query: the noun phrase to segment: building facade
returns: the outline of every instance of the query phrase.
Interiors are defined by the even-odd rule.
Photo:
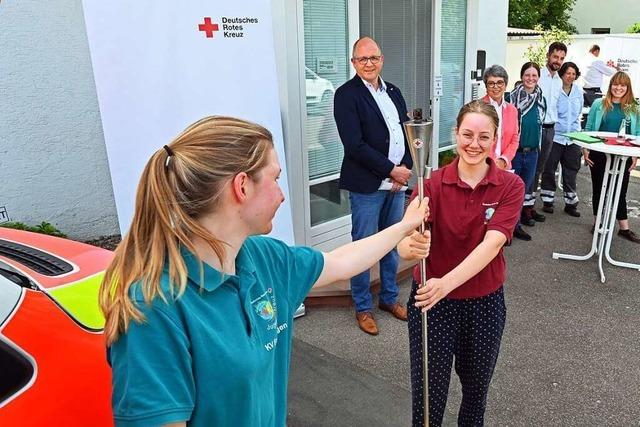
[[[466,102],[482,94],[478,66],[505,63],[508,2],[504,0],[483,0],[481,9],[478,0],[273,0],[271,4],[280,101],[295,242],[327,250],[350,240],[350,211],[347,194],[338,187],[339,173],[343,152],[332,115],[332,103],[334,90],[354,75],[349,59],[353,42],[362,35],[370,35],[379,42],[386,57],[382,77],[400,87],[410,108],[419,107],[429,111],[435,122],[432,166],[437,166],[438,153],[450,150],[453,144],[452,131],[458,110]],[[30,1],[1,3],[0,74],[0,116],[4,122],[0,129],[0,169],[4,172],[0,202],[10,219],[29,223],[50,222],[74,238],[90,238],[119,232],[83,16],[81,0],[59,0],[45,3]],[[33,31],[33,22],[39,22],[37,31]]]
[[[640,22],[640,2],[636,0],[612,0],[605,2],[598,0],[576,0],[575,4],[571,13],[572,18],[571,23],[576,27],[578,34],[616,34],[625,33],[628,27],[637,22]]]

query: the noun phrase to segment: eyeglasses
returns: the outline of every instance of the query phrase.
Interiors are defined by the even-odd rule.
[[[487,82],[486,85],[489,88],[494,88],[494,87],[498,88],[502,88],[505,86],[505,82],[501,80],[502,81],[492,82]]]
[[[375,65],[379,63],[382,57],[383,56],[372,56],[368,57],[355,57],[351,59],[361,65],[365,65],[370,60],[371,64]]]
[[[487,146],[491,144],[493,140],[489,135],[484,134],[476,136],[470,134],[462,133],[460,135],[461,143],[466,146],[471,144],[475,141],[482,146]]]

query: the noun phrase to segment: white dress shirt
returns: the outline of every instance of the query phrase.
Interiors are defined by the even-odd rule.
[[[603,76],[605,75],[609,76],[613,75],[616,71],[615,69],[606,65],[604,61],[601,60],[596,57],[593,61],[587,68],[587,72],[584,78],[584,88],[601,88],[602,84]]]
[[[389,133],[389,144],[388,159],[395,165],[399,165],[405,153],[404,142],[404,136],[400,122],[398,111],[395,105],[387,92],[387,85],[380,76],[379,78],[379,85],[377,91],[370,82],[366,82],[363,78],[363,82],[370,92],[379,108],[385,120]],[[391,187],[388,180],[383,180],[380,189],[387,189]]]
[[[553,76],[546,65],[541,68],[541,75],[538,83],[542,90],[547,103],[547,109],[544,124],[554,124],[557,120],[557,105],[559,93],[562,89],[562,80],[556,71]]]

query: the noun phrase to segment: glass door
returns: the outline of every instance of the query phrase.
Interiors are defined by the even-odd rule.
[[[333,116],[333,99],[335,90],[351,77],[350,53],[351,35],[349,29],[349,12],[351,0],[303,0],[304,33],[304,62],[306,107],[305,136],[308,163],[309,221],[312,237],[349,224],[350,209],[348,192],[339,189],[340,169],[344,153]]]

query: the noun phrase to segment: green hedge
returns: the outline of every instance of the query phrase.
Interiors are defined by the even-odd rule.
[[[22,230],[65,238],[68,236],[63,233],[50,223],[44,221],[36,226],[32,226],[19,222],[8,222],[0,224],[0,227]]]

